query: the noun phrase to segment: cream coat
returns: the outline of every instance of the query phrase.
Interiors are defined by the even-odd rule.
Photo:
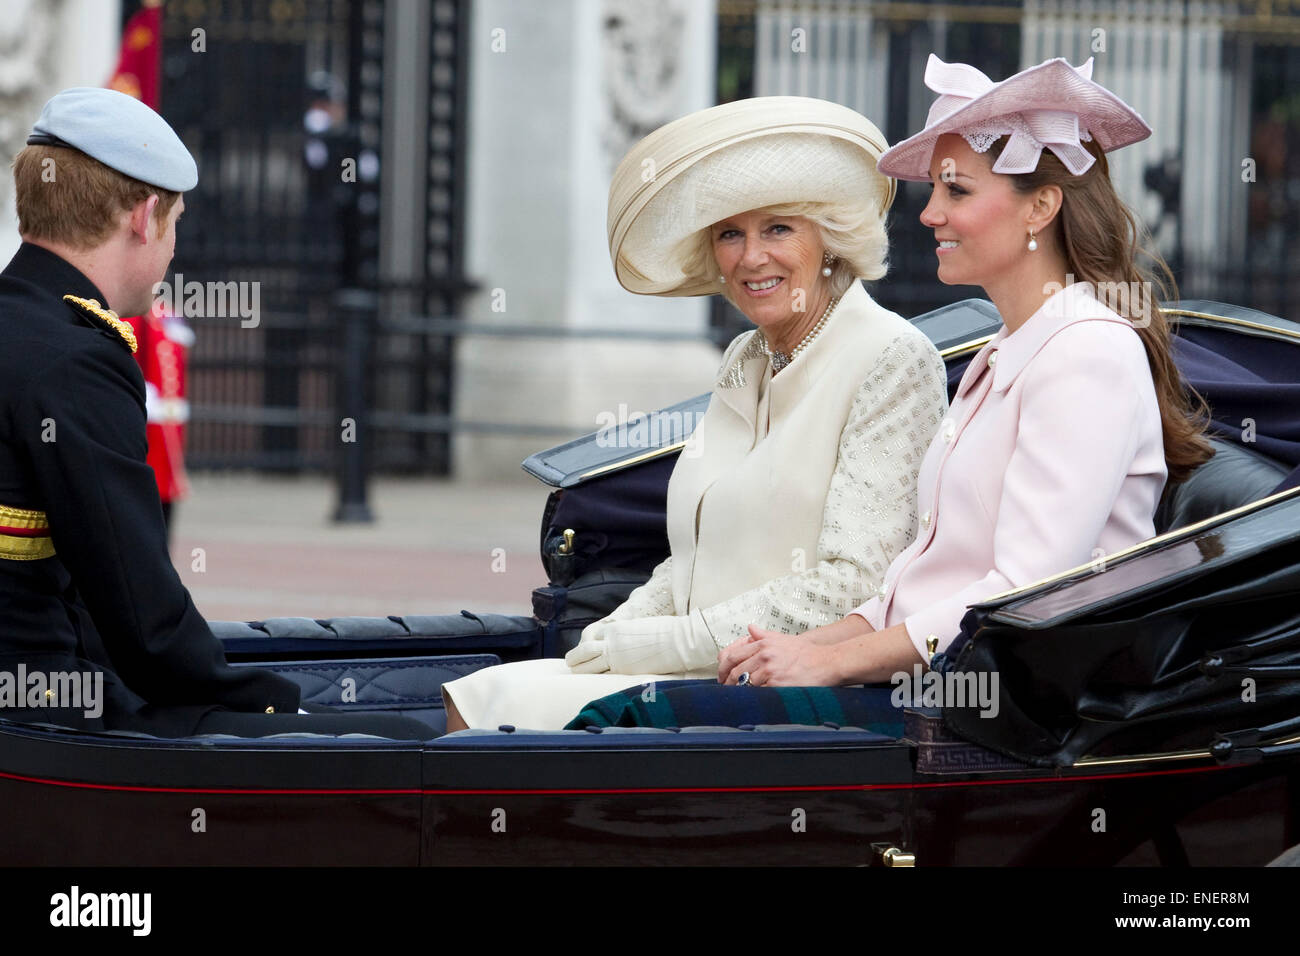
[[[629,686],[682,676],[715,677],[717,651],[745,633],[749,623],[794,634],[839,619],[877,589],[890,563],[910,541],[916,529],[915,484],[918,467],[946,409],[944,365],[929,340],[902,317],[880,307],[857,282],[845,294],[823,330],[790,366],[773,378],[756,330],[739,336],[727,350],[710,405],[674,470],[668,489],[667,526],[671,555],[607,620],[645,620],[646,659],[661,660],[664,643],[674,642],[675,670],[650,673],[572,674],[562,660],[533,661],[487,669],[444,686],[469,726],[514,725],[543,728],[563,727],[587,701]]]

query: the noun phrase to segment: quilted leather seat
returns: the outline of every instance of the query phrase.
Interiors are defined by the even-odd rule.
[[[1212,437],[1211,444],[1215,450],[1215,456],[1194,471],[1188,480],[1179,485],[1167,488],[1155,515],[1156,532],[1162,533],[1215,516],[1267,496],[1279,485],[1289,472],[1288,468],[1261,454],[1241,445]]]
[[[409,716],[430,725],[440,734],[445,732],[446,724],[442,685],[484,667],[501,663],[495,655],[478,655],[257,663],[256,666],[274,671],[297,683],[301,690],[302,708],[311,712],[332,711],[338,713],[385,713]]]

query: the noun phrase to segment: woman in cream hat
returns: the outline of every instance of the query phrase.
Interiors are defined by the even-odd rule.
[[[674,121],[645,138],[621,161],[610,188],[608,224],[611,255],[618,280],[630,292],[659,295],[725,294],[755,325],[725,350],[709,407],[673,472],[666,501],[670,557],[609,616],[589,626],[565,660],[540,660],[489,668],[444,686],[449,732],[466,726],[560,728],[588,701],[618,689],[664,679],[716,675],[719,650],[746,633],[751,624],[792,634],[834,621],[877,590],[887,566],[915,534],[915,472],[946,407],[944,367],[930,341],[904,319],[876,304],[858,280],[883,276],[887,247],[884,220],[896,184],[875,168],[887,144],[872,123],[848,108],[816,99],[770,96],[717,106]]]
[[[932,194],[920,220],[934,231],[940,281],[982,286],[1002,315],[1004,326],[971,362],[919,471],[917,538],[889,567],[881,591],[840,622],[794,637],[759,628],[721,654],[719,680],[767,685],[828,685],[883,682],[942,651],[957,637],[966,607],[999,593],[1104,557],[1154,535],[1153,516],[1166,481],[1179,482],[1210,456],[1197,399],[1184,388],[1170,354],[1170,333],[1151,278],[1139,269],[1139,230],[1110,183],[1105,152],[1145,138],[1151,131],[1131,107],[1091,80],[1091,60],[1078,69],[1056,58],[996,84],[968,65],[943,63],[932,55],[924,79],[939,94],[924,130],[883,154],[878,168],[898,178],[932,182]]]

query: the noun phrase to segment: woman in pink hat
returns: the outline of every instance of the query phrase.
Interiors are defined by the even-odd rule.
[[[1078,69],[1056,58],[996,84],[968,65],[944,63],[931,55],[924,80],[938,94],[924,130],[883,154],[878,169],[897,178],[933,183],[921,221],[934,232],[940,281],[981,286],[1000,312],[1004,326],[971,362],[919,469],[917,538],[889,566],[878,593],[838,622],[793,636],[755,627],[719,654],[719,681],[730,684],[820,686],[883,682],[942,651],[956,638],[967,606],[1071,568],[1093,562],[1154,535],[1153,516],[1166,481],[1180,482],[1213,454],[1203,434],[1202,403],[1184,388],[1171,357],[1169,326],[1156,301],[1157,284],[1140,267],[1140,230],[1110,183],[1105,152],[1148,137],[1150,129],[1128,105],[1091,80],[1091,60]],[[1165,277],[1171,278],[1161,259],[1151,256]]]

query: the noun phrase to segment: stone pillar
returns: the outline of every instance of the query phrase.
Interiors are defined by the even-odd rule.
[[[464,318],[468,324],[507,326],[558,335],[465,336],[457,342],[454,416],[467,422],[556,425],[575,437],[594,429],[600,412],[649,411],[711,389],[720,355],[704,338],[707,326],[706,299],[641,297],[622,290],[614,276],[607,245],[606,206],[610,176],[621,157],[637,139],[668,121],[714,103],[715,6],[710,0],[482,0],[474,5],[471,27],[466,273],[483,288],[465,299]],[[489,480],[514,479],[525,456],[564,439],[564,435],[525,435],[469,430],[457,433],[453,457],[457,476]],[[598,330],[673,333],[684,337],[675,341],[582,335]]]
[[[61,89],[76,86],[102,86],[107,82],[117,62],[120,40],[121,0],[0,0],[0,167],[0,267],[10,259],[19,246],[11,167],[13,157],[24,147],[27,134],[46,100]]]

